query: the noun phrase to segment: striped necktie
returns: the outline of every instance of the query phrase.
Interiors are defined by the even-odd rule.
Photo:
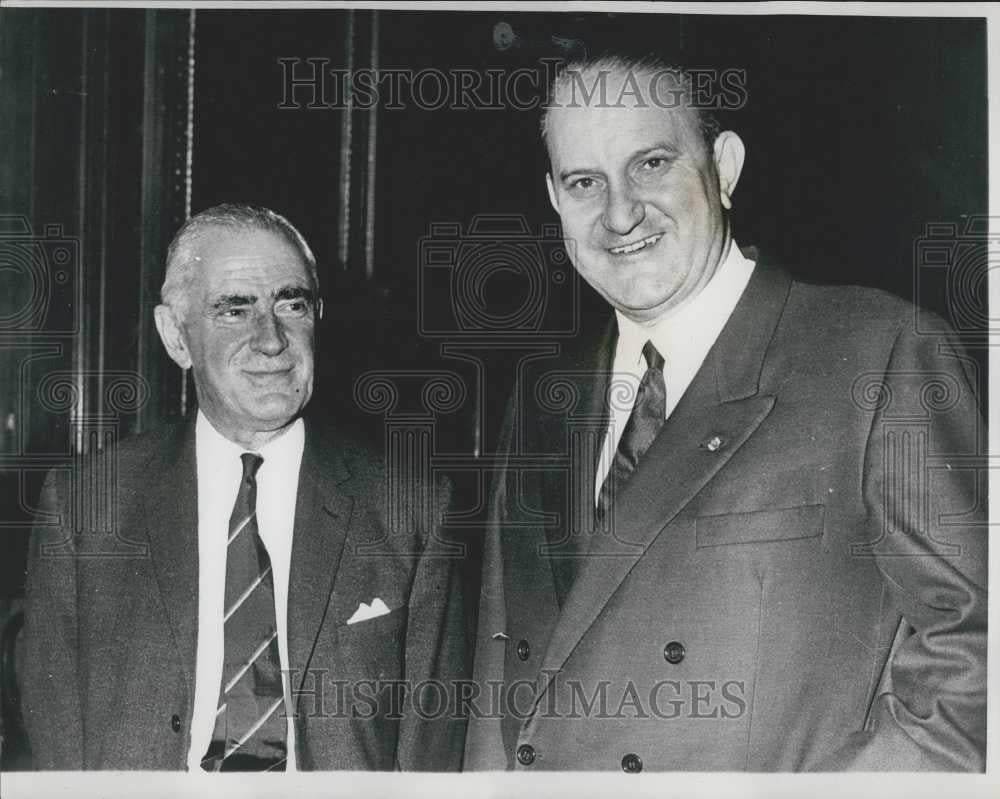
[[[256,473],[263,460],[258,454],[242,453],[243,474],[230,520],[226,561],[224,636],[225,653],[220,697],[211,744],[202,762],[202,768],[209,771],[284,770],[286,758],[286,716],[279,710],[283,703],[282,679],[276,626],[273,581],[270,558],[259,536],[256,511]]]
[[[666,391],[663,370],[665,361],[651,341],[647,341],[642,350],[647,366],[638,388],[635,403],[619,442],[609,473],[602,485],[598,500],[597,511],[598,520],[603,522],[615,501],[615,496],[635,470],[639,462],[665,423],[666,409]]]
[[[665,361],[651,342],[647,340],[642,352],[648,366],[638,387],[634,406],[624,429],[608,474],[601,487],[595,515],[595,534],[609,534],[611,522],[609,511],[614,504],[616,495],[634,471],[642,457],[665,423],[666,409],[666,392],[663,368]],[[561,557],[555,556],[551,563],[558,600],[561,606],[569,593],[581,567],[581,562],[592,546],[592,538],[585,536],[570,536]]]

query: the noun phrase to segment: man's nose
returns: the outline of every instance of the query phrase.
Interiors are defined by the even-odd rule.
[[[254,334],[251,344],[254,350],[269,355],[278,355],[288,347],[288,340],[281,321],[274,313],[265,313],[257,316]]]
[[[620,236],[624,236],[630,233],[644,220],[645,212],[643,203],[630,186],[626,185],[611,187],[602,220],[605,228],[610,232]]]

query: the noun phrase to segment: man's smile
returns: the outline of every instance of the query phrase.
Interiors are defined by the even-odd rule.
[[[289,366],[278,369],[254,370],[243,370],[244,374],[252,379],[265,380],[286,376],[294,370],[294,366]]]
[[[608,248],[609,252],[614,255],[628,255],[642,250],[657,243],[664,234],[658,233],[631,243],[614,247]]]

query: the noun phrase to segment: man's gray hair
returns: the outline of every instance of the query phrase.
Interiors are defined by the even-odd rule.
[[[319,284],[315,257],[302,234],[283,216],[265,207],[234,203],[224,203],[209,208],[189,218],[174,236],[167,250],[165,279],[161,289],[161,302],[182,313],[185,307],[184,296],[195,270],[194,246],[198,238],[206,231],[219,228],[231,230],[256,231],[267,231],[277,234],[298,250],[306,264],[314,289],[318,290]]]
[[[593,56],[585,54],[562,65],[549,85],[540,122],[542,139],[548,144],[547,131],[549,110],[560,105],[557,101],[557,93],[567,87],[575,87],[579,87],[586,98],[587,87],[585,82],[589,75],[600,79],[609,75],[630,75],[635,78],[655,76],[657,86],[661,77],[667,78],[675,88],[670,93],[672,97],[685,100],[684,106],[695,115],[698,131],[711,154],[716,137],[723,130],[718,119],[712,111],[693,102],[692,76],[685,68],[669,63],[661,54],[651,53],[639,56],[613,52],[606,52]],[[595,89],[591,86],[591,97]]]

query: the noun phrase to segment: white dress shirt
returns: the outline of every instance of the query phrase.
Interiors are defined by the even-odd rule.
[[[246,450],[222,436],[199,410],[196,422],[196,445],[198,512],[198,623],[195,689],[188,767],[190,771],[200,771],[200,763],[211,741],[219,698],[224,656],[224,604],[228,527],[242,475],[241,456]],[[257,514],[259,534],[271,560],[279,652],[283,675],[287,678],[288,660],[287,620],[288,587],[298,478],[304,445],[304,425],[300,418],[279,437],[269,442],[257,452],[264,459],[257,472]],[[286,770],[295,771],[294,728],[288,711],[287,732],[288,756]],[[286,683],[286,702],[290,692]]]
[[[647,340],[651,341],[666,361],[663,368],[666,391],[666,418],[670,415],[689,386],[731,315],[748,283],[756,263],[743,256],[735,241],[731,241],[728,254],[711,279],[698,294],[650,324],[638,324],[616,311],[619,334],[612,369],[610,399],[610,420],[598,464],[594,497],[596,506],[602,485],[611,467],[620,438],[634,405],[636,392],[647,367],[642,351]]]

